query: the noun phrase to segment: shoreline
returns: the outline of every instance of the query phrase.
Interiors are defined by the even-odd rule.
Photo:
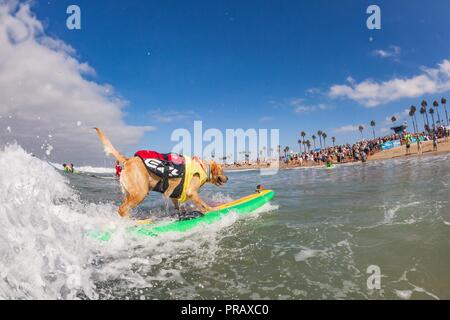
[[[406,155],[406,147],[405,145],[388,150],[378,152],[368,157],[367,162],[378,161],[383,161],[402,158],[445,154],[450,152],[450,138],[447,142],[445,139],[439,139],[438,144],[438,150],[433,152],[433,141],[428,141],[422,142],[422,154],[417,154],[417,143],[412,144],[410,154]],[[283,170],[309,168],[323,168],[325,164],[313,164],[309,163],[302,166],[297,164],[291,165],[287,165],[281,162],[278,168],[265,165],[243,165],[238,167],[232,166],[228,166],[223,169],[226,171],[244,171],[267,170]],[[332,163],[338,166],[341,165],[354,165],[364,162],[358,161],[349,161],[340,163],[334,162]]]

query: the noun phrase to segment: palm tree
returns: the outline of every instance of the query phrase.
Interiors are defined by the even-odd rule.
[[[302,142],[299,138],[298,142],[300,154],[302,152],[301,147]]]
[[[413,115],[414,117],[414,113],[411,109],[409,112],[409,116],[410,116],[412,120],[413,126],[414,131],[417,132],[416,129],[414,120]]]
[[[429,127],[428,122],[428,117],[426,107],[424,107],[422,106],[419,111],[422,115],[423,117],[424,127]],[[426,119],[425,117],[426,115]]]
[[[446,107],[446,98],[442,98],[441,101],[441,103],[444,107],[446,118],[446,123],[448,127],[449,124],[449,120]]]
[[[290,146],[286,146],[284,149],[285,159],[287,157],[287,153],[288,153],[290,148],[288,147]]]
[[[397,120],[398,119],[394,116],[393,117],[392,115],[391,120],[394,124]]]
[[[332,139],[333,147],[335,147],[336,136],[335,138],[333,135]]]
[[[363,134],[364,127],[361,125],[359,125],[358,130],[360,131],[362,138],[363,139],[364,139]]]
[[[324,143],[324,147],[326,148],[326,141],[325,143],[327,136],[328,135],[324,132],[323,131],[322,135]]]
[[[423,107],[427,107],[427,101],[426,100],[422,100],[421,105]]]
[[[309,154],[310,151],[311,144],[310,140],[306,140],[305,143],[307,147],[308,151]]]
[[[323,132],[320,130],[317,131],[317,133],[319,138],[321,149],[322,147],[322,140],[321,140]]]
[[[410,116],[412,120],[413,126],[414,131],[417,133],[417,120],[415,114],[417,110],[415,106],[413,104],[410,108],[409,112],[409,116]]]
[[[375,121],[372,120],[370,123],[370,127],[371,125],[373,132],[373,136],[375,140],[375,132],[374,128],[376,125]]]
[[[435,109],[431,108],[429,109],[429,113],[431,116],[432,117],[433,129],[435,128],[434,111],[434,110]]]
[[[314,145],[314,149],[316,149],[316,138],[318,138],[314,135],[312,135],[313,145]]]
[[[303,131],[302,131],[300,135],[301,135],[303,141],[303,145],[304,145],[306,133]],[[305,151],[306,153],[306,148]]]
[[[427,105],[426,99],[425,101],[424,99],[421,103],[422,108],[421,109],[421,114],[425,114],[426,118],[426,122],[429,129],[429,121],[427,111],[426,109]],[[423,113],[422,111],[423,109]]]
[[[437,114],[438,118],[438,122],[440,126],[441,124],[440,116],[438,108],[439,104],[436,100],[435,102],[434,100],[433,105],[436,109]]]
[[[416,116],[416,112],[417,110],[415,106],[413,104],[410,108],[409,116],[414,117],[413,122],[414,129],[417,134],[418,131],[418,125]]]

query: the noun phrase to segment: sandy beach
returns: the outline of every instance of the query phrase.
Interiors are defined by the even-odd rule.
[[[404,157],[410,157],[442,154],[450,152],[450,141],[445,141],[445,139],[439,139],[438,150],[433,152],[433,141],[426,141],[422,143],[422,155],[418,155],[417,144],[413,143],[411,146],[411,151],[409,155],[406,155],[406,147],[405,145],[388,150],[378,152],[368,157],[368,161],[373,161],[386,160]],[[238,166],[226,166],[226,170],[232,171],[268,169],[274,168],[265,164],[261,165],[262,164],[245,164]],[[280,162],[279,169],[289,169],[301,167],[305,168],[308,167],[320,167],[324,164],[318,164],[309,162],[304,164],[302,167],[296,164],[287,164]],[[351,163],[350,161],[345,163]]]
[[[402,146],[388,150],[379,152],[373,155],[368,158],[369,161],[381,160],[385,160],[408,156],[409,157],[414,156],[418,156],[417,144],[413,143],[411,146],[411,151],[409,155],[406,155],[406,147]],[[433,141],[426,141],[422,143],[422,155],[433,155],[446,153],[450,152],[450,141],[445,141],[445,139],[440,139],[438,145],[437,151],[433,151]]]

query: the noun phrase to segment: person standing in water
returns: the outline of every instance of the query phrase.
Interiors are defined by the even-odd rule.
[[[436,132],[434,132],[433,135],[433,151],[437,151],[438,137]]]
[[[122,167],[120,165],[119,161],[116,161],[116,167],[115,165],[116,175],[115,173],[116,177],[120,178],[121,170],[122,172]]]
[[[328,156],[326,158],[326,168],[331,168],[333,167],[332,163],[331,158],[332,157]]]
[[[404,132],[404,136],[406,147],[406,155],[409,155],[410,153],[411,144],[412,138],[411,134],[406,132],[406,129]]]
[[[420,137],[421,138],[419,134],[416,136],[417,150],[418,150],[417,153],[419,155],[423,154],[422,153],[422,145],[421,141]]]
[[[361,149],[361,160],[364,164],[367,160],[367,155],[365,150],[363,149]]]

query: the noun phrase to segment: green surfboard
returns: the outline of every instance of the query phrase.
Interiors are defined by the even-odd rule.
[[[232,212],[242,215],[251,213],[265,204],[272,200],[275,194],[274,190],[262,190],[261,192],[250,195],[214,208],[214,210],[207,213],[200,217],[188,220],[179,220],[157,224],[148,223],[129,227],[127,231],[132,235],[141,236],[156,236],[163,233],[172,232],[186,232],[202,224],[211,224],[220,220]],[[89,237],[103,241],[108,241],[114,233],[114,230],[93,230],[88,233]]]

